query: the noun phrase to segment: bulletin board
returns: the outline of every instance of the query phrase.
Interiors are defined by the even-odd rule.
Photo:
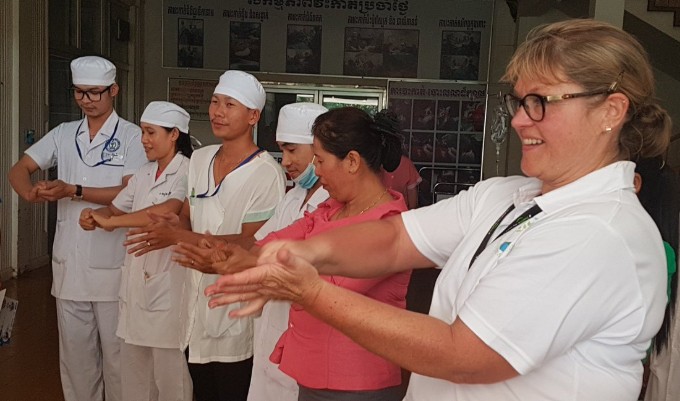
[[[323,0],[192,0],[163,0],[163,66],[167,68],[210,69],[218,70],[237,69],[244,71],[396,78],[419,78],[476,81],[486,81],[488,65],[493,8],[493,0],[363,1]]]

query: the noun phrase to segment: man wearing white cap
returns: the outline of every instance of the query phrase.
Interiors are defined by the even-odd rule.
[[[86,232],[77,225],[82,208],[110,203],[131,176],[146,160],[140,140],[141,131],[139,127],[119,117],[112,106],[119,89],[115,82],[116,70],[112,63],[102,57],[86,56],[71,61],[74,99],[86,117],[81,120],[60,124],[25,152],[24,156],[10,169],[9,178],[11,185],[21,197],[30,202],[57,201],[57,224],[52,256],[53,280],[52,293],[56,298],[60,345],[60,368],[65,401],[120,400],[119,340],[115,334],[118,316],[118,295],[120,279],[120,270],[125,254],[123,243],[125,230]],[[58,165],[58,180],[31,183],[30,175],[39,169],[45,170]]]
[[[210,103],[209,112],[213,133],[222,144],[206,146],[194,152],[190,162],[188,180],[188,196],[181,211],[179,222],[173,222],[171,216],[165,216],[156,223],[132,231],[127,243],[136,245],[131,250],[140,254],[182,242],[196,245],[209,233],[228,241],[252,236],[274,213],[276,206],[284,195],[285,178],[281,167],[267,152],[257,147],[253,141],[253,130],[258,121],[266,100],[265,91],[255,77],[245,72],[230,70],[221,76]],[[188,349],[189,368],[197,401],[229,400],[246,400],[252,371],[253,337],[252,319],[230,318],[223,309],[214,310],[208,307],[208,299],[204,294],[205,288],[216,281],[219,275],[204,274],[196,270],[187,270],[188,277],[184,293],[186,309],[183,315],[182,342]]]
[[[316,117],[328,111],[324,106],[311,103],[294,103],[282,107],[279,114],[276,132],[276,140],[283,154],[282,165],[296,184],[285,196],[276,209],[274,216],[254,235],[254,239],[261,240],[270,233],[284,228],[303,216],[307,212],[313,212],[319,204],[328,199],[329,194],[322,186],[315,173],[314,162],[312,126]],[[288,318],[290,303],[283,301],[270,301],[264,307],[261,316],[255,319],[253,372],[248,397],[248,401],[265,401],[269,400],[294,401],[298,399],[298,386],[296,381],[279,370],[277,365],[270,361],[269,357],[279,339],[288,327]]]
[[[276,140],[283,154],[282,165],[295,183],[277,206],[273,216],[252,236],[233,241],[245,249],[251,248],[255,241],[266,237],[269,233],[285,228],[308,212],[313,212],[319,204],[328,199],[329,194],[322,186],[315,173],[314,162],[312,125],[318,116],[328,111],[324,106],[312,103],[294,103],[283,106],[279,112],[276,131]],[[261,316],[254,319],[254,349],[253,370],[248,397],[248,401],[297,401],[299,386],[296,381],[280,371],[277,365],[269,361],[269,357],[278,340],[288,327],[288,315],[291,303],[283,301],[270,301],[264,307]],[[210,264],[211,249],[200,248],[189,244],[182,244],[175,251],[183,256],[179,261],[186,267],[208,271],[213,267],[209,264],[198,266],[191,261],[202,260]]]
[[[121,347],[121,376],[123,401],[143,400],[148,401],[192,401],[192,385],[184,353],[180,348],[180,321],[182,302],[182,293],[186,275],[185,269],[172,261],[172,250],[167,248],[138,257],[127,253],[123,267],[120,295],[120,315],[116,334],[123,340]],[[140,168],[109,206],[94,210],[84,209],[81,215],[80,225],[88,231],[99,227],[109,230],[122,227],[139,227],[150,223],[149,212],[178,214],[182,207],[186,194],[189,159],[192,153],[188,130],[190,117],[186,111],[173,103],[162,101],[153,101],[148,104],[141,117],[142,141],[149,162]]]

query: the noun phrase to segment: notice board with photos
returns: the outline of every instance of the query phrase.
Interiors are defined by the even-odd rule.
[[[454,194],[469,187],[481,179],[482,171],[482,161],[487,99],[487,85],[472,83],[390,81],[388,85],[388,108],[398,116],[404,139],[402,153],[410,158],[423,178],[419,191],[421,205],[433,202],[437,196]]]
[[[390,1],[306,0],[163,0],[163,66],[167,68],[183,68],[220,70],[231,69],[260,72],[404,78],[486,81],[494,0],[394,0]]]

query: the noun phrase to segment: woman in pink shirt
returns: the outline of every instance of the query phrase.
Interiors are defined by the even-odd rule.
[[[381,180],[381,168],[391,172],[399,164],[401,151],[400,137],[385,129],[381,129],[369,115],[357,108],[348,107],[332,110],[319,116],[313,125],[315,163],[316,174],[331,198],[316,209],[286,228],[272,233],[256,244],[260,246],[271,241],[281,239],[305,239],[332,229],[370,220],[377,220],[401,213],[406,209],[402,194],[385,188]],[[301,306],[293,304],[290,311],[288,329],[281,337],[270,358],[285,373],[295,379],[300,387],[298,401],[322,400],[373,400],[384,401],[400,400],[403,394],[400,388],[401,374],[399,367],[366,350],[338,331],[307,313]],[[326,281],[400,308],[404,308],[410,271],[374,279],[355,279],[338,276],[324,276]]]

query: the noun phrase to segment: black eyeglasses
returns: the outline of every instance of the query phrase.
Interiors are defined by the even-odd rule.
[[[82,100],[86,97],[93,102],[97,102],[101,100],[102,94],[110,90],[113,84],[106,87],[105,89],[101,90],[93,89],[95,90],[83,90],[77,87],[73,86],[72,89],[76,100]]]
[[[543,96],[538,94],[530,93],[521,98],[519,98],[512,94],[505,94],[503,98],[505,106],[509,114],[514,117],[520,106],[522,106],[530,119],[536,122],[543,121],[545,114],[545,108],[546,104],[559,101],[577,98],[608,94],[612,93],[611,89],[595,91],[558,95]]]

